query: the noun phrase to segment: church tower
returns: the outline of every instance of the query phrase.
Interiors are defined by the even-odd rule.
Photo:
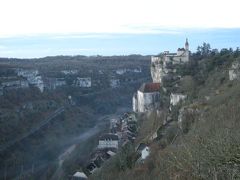
[[[188,51],[189,51],[189,45],[187,37],[186,39],[185,46],[185,50]]]

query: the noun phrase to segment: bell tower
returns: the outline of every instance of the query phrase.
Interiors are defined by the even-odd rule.
[[[185,50],[188,51],[189,51],[189,45],[187,37],[186,39],[185,46]]]

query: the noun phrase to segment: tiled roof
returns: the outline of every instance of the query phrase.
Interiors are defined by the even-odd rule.
[[[143,143],[140,143],[138,147],[137,146],[137,151],[142,151],[146,146],[147,148],[147,145]]]
[[[110,133],[106,133],[106,134],[101,135],[99,140],[118,140],[118,136],[114,134]]]
[[[140,88],[139,90],[142,92],[148,93],[149,92],[158,92],[160,89],[160,83],[144,83]]]
[[[183,48],[178,48],[178,51],[185,51],[185,49]]]

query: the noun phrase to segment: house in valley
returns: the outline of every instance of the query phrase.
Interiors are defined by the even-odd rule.
[[[101,135],[99,139],[99,143],[98,148],[100,149],[109,148],[113,148],[118,149],[118,147],[119,139],[117,135],[111,133],[107,133],[102,135]]]
[[[140,143],[139,146],[138,146],[136,151],[138,151],[136,152],[140,155],[140,159],[139,157],[138,161],[143,161],[148,157],[150,153],[150,149],[146,144],[142,143]]]

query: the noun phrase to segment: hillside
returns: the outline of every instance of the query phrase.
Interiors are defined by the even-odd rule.
[[[71,146],[75,145],[76,149],[73,153],[72,157],[79,165],[84,164],[85,160],[96,143],[93,137],[97,137],[99,133],[105,130],[111,116],[116,116],[131,109],[131,95],[141,83],[150,78],[150,74],[148,70],[150,60],[148,56],[131,55],[133,56],[116,56],[110,57],[96,56],[92,57],[80,56],[63,56],[49,57],[37,59],[13,59],[1,58],[0,61],[0,159],[0,178],[42,179],[46,179],[50,178],[58,167],[59,160],[62,156]],[[69,174],[62,174],[67,177]]]
[[[230,70],[234,67],[232,64],[240,64],[240,50],[222,49],[219,53],[216,49],[212,50],[205,45],[200,46],[197,52],[192,54],[189,63],[175,67],[181,76],[180,80],[176,82],[167,80],[162,83],[166,91],[161,91],[162,103],[161,108],[157,111],[150,113],[139,115],[139,122],[140,128],[138,136],[135,142],[122,148],[120,152],[89,178],[92,179],[100,179],[104,180],[111,179],[137,179],[141,180],[168,179],[177,179],[182,180],[189,179],[239,179],[240,169],[240,122],[239,101],[240,97],[239,68],[236,76],[232,79]],[[146,143],[150,148],[150,154],[148,158],[141,162],[137,161],[138,155],[136,148],[141,142]],[[178,103],[169,110],[169,96],[172,91],[179,92],[187,95],[187,99]],[[158,136],[153,140],[150,138],[155,131],[158,126],[157,132]]]

